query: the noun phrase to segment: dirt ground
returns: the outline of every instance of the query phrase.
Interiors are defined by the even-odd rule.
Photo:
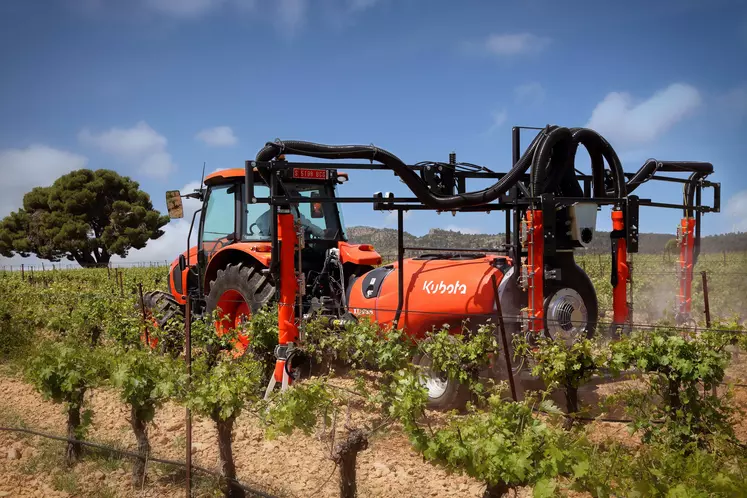
[[[158,463],[149,465],[146,485],[141,488],[130,483],[130,462],[93,453],[71,469],[66,468],[62,460],[63,443],[32,436],[0,431],[0,497],[49,497],[80,496],[105,498],[112,497],[139,497],[184,496],[184,472]],[[236,422],[233,445],[238,477],[242,482],[275,496],[300,497],[339,497],[336,469],[328,457],[329,449],[313,437],[297,434],[268,441],[258,421],[249,414],[243,414]],[[449,474],[443,469],[424,462],[401,433],[395,429],[373,437],[369,449],[359,454],[358,467],[359,496],[376,498],[429,497],[473,498],[481,496],[484,488],[480,483],[466,476]],[[34,389],[6,368],[0,368],[0,426],[19,426],[59,435],[65,434],[65,419],[61,407],[43,399]],[[87,439],[134,451],[135,441],[126,418],[130,413],[112,390],[98,389],[90,394],[90,407],[94,410],[93,423]],[[169,404],[158,411],[149,432],[154,457],[184,461],[185,430],[185,409],[177,405]],[[218,461],[216,433],[211,421],[196,417],[193,422],[193,463],[217,471]],[[637,445],[637,437],[629,435],[626,424],[593,421],[585,427],[594,440],[610,438]],[[617,382],[581,388],[581,405],[594,405],[603,397],[627,383]],[[214,479],[202,477],[195,484],[195,496],[213,496],[216,488]],[[747,389],[738,386],[734,391],[736,405],[747,410]],[[747,442],[747,422],[740,418],[735,430],[740,439]],[[743,358],[728,372],[731,379],[743,378]],[[519,497],[531,496],[531,490],[521,490]]]
[[[71,470],[63,468],[61,457],[64,443],[45,440],[38,437],[0,431],[0,496],[26,497],[37,496],[128,496],[147,497],[184,495],[182,475],[163,466],[151,467],[149,481],[143,490],[131,486],[128,462],[89,458]],[[314,438],[296,434],[271,441],[265,440],[260,424],[247,415],[239,417],[235,428],[234,451],[239,479],[273,495],[297,497],[334,497],[339,495],[334,465],[326,456],[328,450]],[[374,438],[369,449],[360,454],[358,462],[359,495],[363,497],[476,497],[482,493],[482,485],[466,476],[452,475],[421,460],[403,436],[393,431]],[[0,425],[18,425],[58,435],[64,433],[65,421],[60,406],[43,400],[30,385],[10,375],[0,375]],[[88,439],[132,450],[135,446],[133,435],[125,417],[129,414],[114,393],[100,388],[90,398],[94,419]],[[149,432],[154,456],[184,461],[184,409],[174,404],[160,409]],[[217,469],[218,456],[215,430],[209,420],[195,418],[193,422],[193,463],[207,468]],[[211,483],[202,481],[197,495],[209,496]]]

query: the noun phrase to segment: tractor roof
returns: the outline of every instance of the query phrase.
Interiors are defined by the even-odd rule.
[[[231,168],[214,172],[206,176],[205,181],[207,183],[220,183],[223,181],[236,178],[244,178],[245,174],[244,168]],[[253,170],[256,171],[256,168]]]
[[[244,179],[245,173],[245,168],[230,168],[228,169],[220,170],[207,175],[204,180],[206,184],[218,184],[238,178]],[[341,172],[337,172],[338,176],[343,176],[346,180],[348,177],[347,173]],[[254,168],[255,173],[258,168]]]

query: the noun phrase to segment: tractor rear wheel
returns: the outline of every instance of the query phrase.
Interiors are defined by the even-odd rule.
[[[211,314],[216,310],[220,321],[217,325],[217,333],[221,334],[230,329],[239,329],[243,323],[247,321],[275,296],[275,287],[267,276],[262,274],[257,266],[240,263],[228,264],[225,268],[218,271],[214,280],[210,282],[210,291],[206,300],[206,313]],[[248,345],[248,338],[243,334],[239,333],[238,340],[234,345],[238,353],[243,353]]]

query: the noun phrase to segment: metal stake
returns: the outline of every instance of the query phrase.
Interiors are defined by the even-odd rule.
[[[492,273],[491,278],[494,292],[494,296],[498,318],[498,322],[501,334],[502,341],[502,345],[504,352],[509,383],[513,401],[518,401],[517,396],[514,377],[513,378],[512,363],[509,353],[508,343],[499,295],[497,282],[494,274]]]
[[[711,318],[709,302],[708,291],[707,272],[703,271],[701,272],[703,288],[704,310],[706,323],[706,327],[709,328],[711,327]]]
[[[185,423],[186,429],[186,453],[185,457],[186,469],[186,494],[187,498],[191,498],[191,481],[192,459],[191,453],[192,445],[192,423],[191,410],[187,406]],[[187,389],[190,389],[191,379],[191,304],[189,296],[185,296],[185,357],[187,372]]]

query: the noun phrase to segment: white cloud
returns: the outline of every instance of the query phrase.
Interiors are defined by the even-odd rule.
[[[397,211],[389,211],[384,217],[384,227],[392,227],[397,228]],[[412,216],[413,212],[411,211],[403,211],[403,223],[407,220]]]
[[[188,237],[191,219],[186,217],[182,219],[172,220],[162,228],[165,232],[162,236],[154,240],[149,240],[144,248],[137,250],[130,250],[126,258],[121,258],[115,255],[111,259],[111,263],[159,262],[163,263],[167,261],[171,263],[176,257],[187,249],[187,237]],[[195,245],[197,240],[197,231],[193,230],[190,242],[191,246]]]
[[[539,104],[544,100],[545,94],[545,90],[541,84],[537,82],[529,82],[515,87],[514,92],[516,102],[520,104],[533,105]]]
[[[171,220],[168,224],[163,227],[164,234],[157,239],[148,241],[144,248],[137,250],[130,250],[126,259],[115,256],[111,259],[112,263],[157,262],[172,261],[187,249],[187,239],[193,214],[200,206],[200,202],[195,199],[189,199],[183,198],[184,218]],[[194,181],[185,185],[180,191],[183,194],[191,193],[200,187],[200,181]],[[195,225],[189,245],[195,245],[197,240],[197,229]]]
[[[23,195],[34,187],[39,186],[49,186],[60,176],[73,170],[84,168],[89,161],[86,157],[73,153],[38,144],[22,149],[8,149],[0,150],[0,170],[3,175],[3,181],[0,185],[0,218],[22,207]]]
[[[95,147],[125,163],[138,166],[141,173],[154,178],[164,178],[177,168],[172,161],[171,155],[166,151],[167,139],[151,128],[145,121],[141,121],[131,128],[111,128],[110,130],[97,133],[93,133],[85,127],[77,136],[82,144]]]
[[[235,145],[238,141],[231,127],[227,126],[218,126],[213,128],[204,129],[196,134],[195,138],[210,146],[217,147],[225,147]]]
[[[518,33],[494,34],[489,35],[484,44],[485,49],[492,54],[503,57],[521,55],[526,55],[538,53],[545,49],[551,42],[550,38],[538,36],[530,33]]]
[[[70,261],[64,258],[58,262],[51,262],[47,260],[43,260],[33,255],[25,258],[15,254],[15,256],[8,258],[0,256],[0,269],[5,270],[20,270],[21,265],[24,265],[25,271],[29,272],[32,266],[35,272],[41,270],[43,264],[45,270],[51,270],[53,264],[56,269],[68,268],[68,264],[76,267],[80,266],[74,261]]]
[[[363,11],[373,7],[381,0],[348,0],[349,5],[351,11]]]
[[[264,22],[268,19],[272,20],[278,32],[286,38],[293,38],[308,20],[312,8],[317,12],[317,18],[328,24],[349,25],[350,18],[372,9],[382,2],[381,0],[320,0],[312,2],[311,0],[132,0],[128,2],[116,2],[112,0],[77,0],[69,2],[80,11],[90,15],[100,15],[108,12],[112,16],[132,15],[139,17],[144,14],[148,17],[154,16],[179,22],[193,22],[215,15],[225,15],[248,14],[255,22]]]
[[[464,227],[457,225],[452,224],[445,227],[445,230],[456,232],[459,232],[463,234],[479,234],[484,233],[480,229],[469,227]]]
[[[679,83],[674,83],[645,100],[635,100],[628,92],[610,92],[595,108],[586,126],[597,131],[610,141],[613,146],[623,146],[638,145],[652,142],[670,129],[677,123],[693,113],[701,104],[701,96],[697,89],[690,85]]]
[[[225,0],[143,0],[146,8],[164,14],[176,17],[185,18],[192,18],[201,16],[221,6]]]
[[[731,226],[731,230],[737,232],[743,232],[747,231],[747,190],[743,190],[735,194],[728,200],[724,211],[730,220]]]
[[[718,99],[720,104],[728,114],[741,118],[747,116],[747,85],[736,87],[729,91]]]
[[[484,132],[484,135],[491,135],[507,121],[507,113],[505,109],[491,112],[492,122],[491,126]]]
[[[281,33],[291,38],[304,22],[308,5],[308,0],[274,0],[277,10],[278,20],[276,24]]]
[[[141,0],[142,6],[147,10],[166,16],[178,19],[196,19],[207,15],[226,7],[231,7],[238,10],[250,11],[255,8],[257,0]]]

